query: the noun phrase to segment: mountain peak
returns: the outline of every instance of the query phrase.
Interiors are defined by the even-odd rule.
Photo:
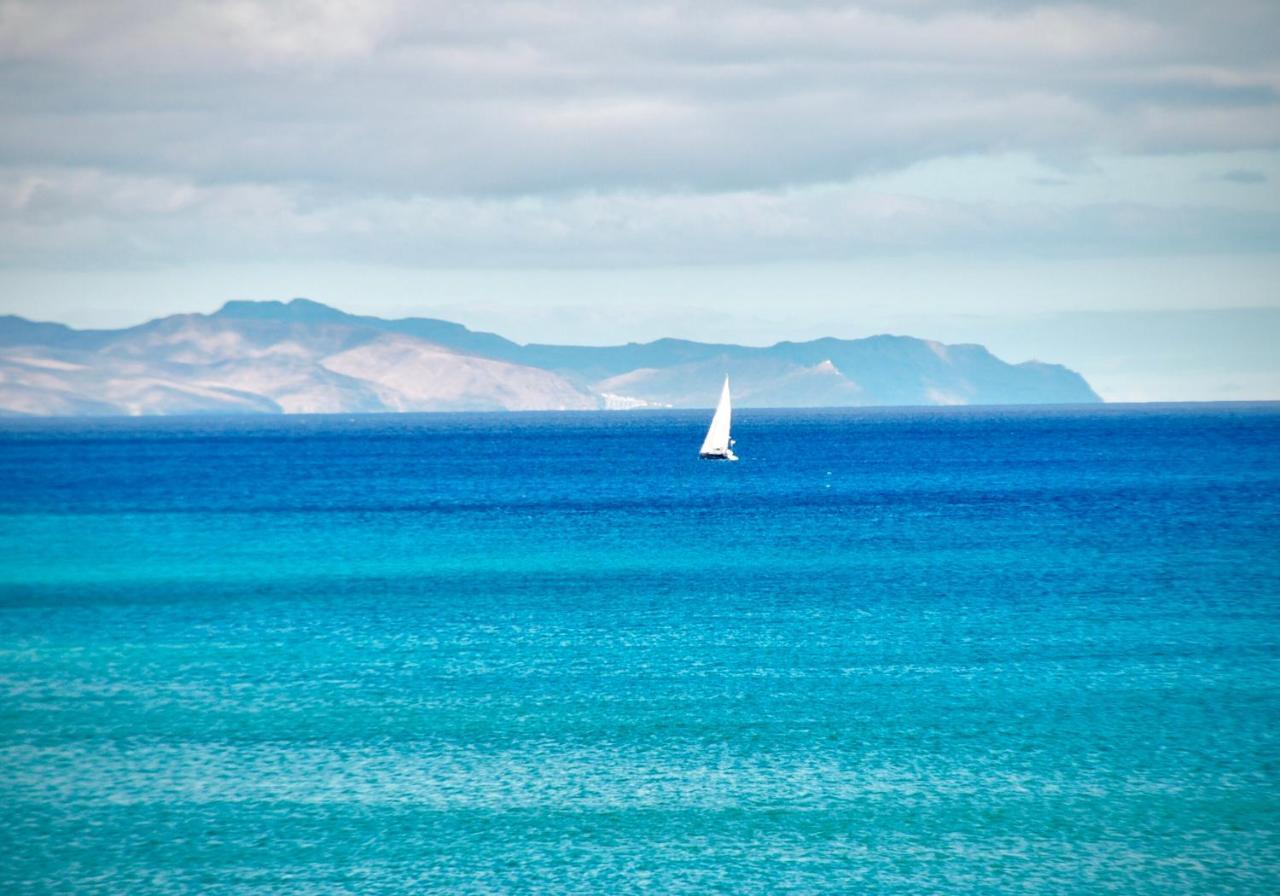
[[[265,320],[299,322],[312,322],[345,321],[351,317],[346,313],[316,301],[298,297],[287,302],[275,301],[232,300],[225,303],[213,316],[242,320]]]

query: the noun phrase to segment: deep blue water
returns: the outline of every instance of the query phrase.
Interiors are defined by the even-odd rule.
[[[824,892],[931,893],[1280,893],[1280,405],[1065,409],[740,412],[735,421],[739,464],[697,461],[706,413],[475,415],[10,422],[0,423],[0,893]]]

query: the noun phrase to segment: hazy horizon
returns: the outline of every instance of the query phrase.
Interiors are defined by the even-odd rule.
[[[640,327],[639,335],[616,325],[616,339],[569,339],[573,329],[556,325],[528,326],[530,321],[495,319],[483,326],[446,312],[424,315],[411,308],[379,314],[377,307],[362,309],[326,304],[344,312],[389,318],[428,316],[463,324],[475,331],[492,332],[518,343],[607,346],[669,338],[764,347],[787,341],[800,342],[827,337],[856,339],[882,334],[909,336],[951,344],[968,343],[981,344],[1011,364],[1030,360],[1061,364],[1083,374],[1100,396],[1108,402],[1280,401],[1280,389],[1274,388],[1273,331],[1280,327],[1280,309],[1260,308],[1219,309],[1210,313],[1195,310],[1164,312],[1075,312],[1019,318],[976,315],[934,316],[928,319],[898,318],[898,326],[826,332],[772,322],[757,322],[757,328],[747,328],[745,338],[727,339],[715,328],[685,333]],[[1220,373],[1213,365],[1212,349],[1217,342],[1230,342],[1236,354],[1234,372],[1242,382],[1228,383],[1226,389],[1212,378]],[[148,316],[103,326],[38,316],[29,319],[65,324],[80,329],[119,329],[157,319]],[[1146,380],[1136,382],[1132,372],[1137,365],[1128,347],[1141,344],[1144,339],[1157,345],[1136,360],[1145,366]],[[177,310],[170,313],[214,313],[227,302],[218,302],[212,306]],[[1075,359],[1072,364],[1053,354],[1061,346]],[[1168,391],[1152,390],[1149,382],[1164,382]],[[288,299],[249,300],[270,302],[312,297],[295,296]]]

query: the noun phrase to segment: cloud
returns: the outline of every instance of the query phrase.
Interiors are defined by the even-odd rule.
[[[1254,184],[1265,183],[1268,179],[1265,173],[1257,170],[1239,169],[1234,169],[1220,174],[1220,179],[1231,183],[1242,184]]]
[[[433,194],[519,194],[588,189],[719,190],[775,187],[846,179],[946,154],[1018,151],[1059,158],[1101,151],[1148,152],[1243,149],[1280,146],[1280,73],[1275,66],[1274,43],[1257,32],[1280,33],[1280,11],[1255,3],[1218,4],[1209,16],[1193,4],[868,4],[715,2],[690,4],[317,2],[40,2],[6,3],[0,49],[6,75],[0,97],[0,160],[10,165],[49,164],[191,177],[203,181],[299,181],[358,191]]]
[[[578,0],[468,4],[398,0],[296,0],[289,2],[174,0],[8,0],[0,3],[0,164],[6,184],[1,261],[8,264],[166,263],[196,255],[390,258],[430,263],[500,264],[513,257],[559,264],[732,255],[744,258],[982,248],[1077,252],[1170,247],[1274,246],[1272,217],[1205,206],[1164,212],[1128,202],[1062,209],[1002,201],[955,203],[857,189],[858,179],[938,158],[1019,153],[1078,170],[1093,156],[1280,149],[1280,71],[1275,62],[1280,6],[1259,0],[1203,5],[1189,2],[795,2],[601,3]]]
[[[201,260],[273,262],[340,259],[401,265],[464,266],[557,266],[634,265],[843,258],[941,251],[1044,255],[1098,255],[1280,250],[1280,212],[1195,208],[1159,208],[1130,203],[1098,203],[1066,207],[1030,202],[991,203],[955,201],[872,191],[850,184],[767,190],[664,194],[630,191],[511,197],[351,196],[289,185],[200,184],[189,180],[51,169],[0,178],[0,263],[63,264],[69,255],[93,264],[140,266],[189,263]]]

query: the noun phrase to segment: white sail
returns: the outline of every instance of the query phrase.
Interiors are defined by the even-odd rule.
[[[729,380],[726,376],[718,404],[706,436],[700,450],[700,454],[715,454],[724,455],[729,454],[731,417],[731,405]]]

